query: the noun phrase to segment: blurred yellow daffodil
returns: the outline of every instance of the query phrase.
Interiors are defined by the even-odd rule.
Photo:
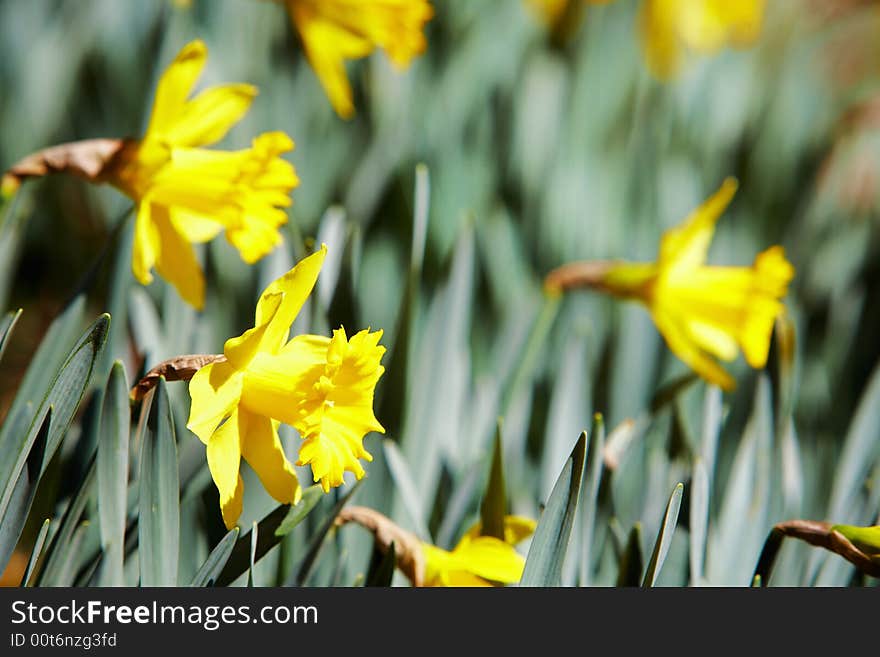
[[[374,387],[385,369],[379,363],[386,349],[377,344],[383,332],[360,331],[349,340],[342,328],[334,331],[332,338],[314,335],[300,335],[288,340],[290,327],[314,287],[326,253],[326,245],[265,288],[257,304],[254,328],[224,343],[224,359],[199,369],[190,382],[191,411],[187,427],[206,444],[208,465],[219,492],[223,519],[230,529],[241,514],[243,485],[239,470],[241,457],[250,464],[271,496],[282,503],[297,503],[302,493],[297,477],[283,450],[276,428],[282,422],[297,428],[303,439],[297,465],[311,465],[314,480],[320,482],[325,492],[342,484],[344,471],[352,471],[359,480],[365,472],[358,459],[373,460],[363,446],[363,437],[370,431],[385,432],[372,411]]]
[[[715,223],[734,195],[738,183],[729,177],[715,194],[689,215],[681,225],[666,232],[661,240],[658,260],[654,263],[635,263],[600,261],[564,265],[548,275],[545,283],[550,291],[586,285],[622,298],[640,301],[647,306],[659,331],[673,352],[704,379],[728,391],[735,387],[734,380],[712,357],[732,362],[741,348],[748,365],[756,369],[766,365],[774,321],[784,309],[781,301],[794,274],[794,267],[786,260],[782,246],[774,246],[758,254],[751,267],[707,266],[705,262]]]
[[[495,583],[510,584],[519,583],[526,559],[514,549],[515,545],[534,533],[536,522],[530,519],[518,516],[504,516],[504,540],[491,536],[480,535],[481,527],[479,523],[469,529],[451,552],[427,543],[422,543],[425,565],[424,586],[447,586],[482,587],[491,586]]]
[[[397,68],[402,69],[426,49],[427,43],[422,30],[424,25],[434,14],[429,0],[284,0],[295,28],[300,36],[307,56],[335,110],[340,117],[349,118],[354,115],[352,91],[345,72],[345,61],[365,57],[377,47],[383,49]]]
[[[758,37],[761,31],[766,0],[644,0],[640,13],[639,20],[645,54],[649,68],[658,78],[665,79],[677,74],[681,66],[686,52],[690,50],[702,54],[712,54],[727,46],[741,47],[752,44]]]
[[[204,278],[191,244],[209,241],[225,229],[227,240],[237,248],[245,262],[254,263],[282,241],[277,228],[288,220],[283,207],[290,205],[289,191],[299,183],[293,166],[278,155],[293,148],[293,141],[283,132],[264,133],[254,139],[250,148],[232,152],[199,148],[222,139],[231,127],[244,116],[258,90],[249,84],[229,84],[206,89],[191,99],[187,99],[206,62],[207,50],[203,42],[194,40],[183,48],[159,80],[151,118],[144,138],[128,141],[100,175],[138,203],[131,269],[141,284],[151,283],[153,267],[174,286],[188,303],[201,310],[204,302]]]

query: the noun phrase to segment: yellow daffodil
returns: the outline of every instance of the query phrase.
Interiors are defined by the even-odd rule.
[[[870,559],[876,562],[880,566],[880,526],[871,526],[865,527],[846,525],[833,525],[830,529],[839,533],[849,540],[853,545]]]
[[[283,208],[290,205],[289,191],[299,183],[293,166],[278,156],[294,147],[290,138],[282,132],[263,133],[254,139],[250,148],[232,152],[199,148],[221,140],[247,111],[258,90],[247,84],[222,85],[206,89],[191,99],[187,99],[206,62],[207,48],[200,40],[185,45],[158,82],[152,113],[144,139],[128,141],[100,176],[136,201],[137,211],[132,261],[133,274],[141,284],[151,283],[153,267],[174,286],[188,303],[201,310],[204,300],[204,278],[191,244],[209,241],[225,229],[227,238],[248,264],[257,261],[282,241],[277,228],[288,220]]]
[[[546,279],[547,287],[552,290],[586,285],[623,298],[640,301],[647,306],[658,329],[673,352],[704,379],[727,390],[734,388],[734,380],[712,357],[732,362],[741,348],[748,365],[761,369],[766,363],[774,321],[784,309],[781,301],[794,274],[794,267],[786,260],[782,246],[774,246],[758,254],[751,267],[725,267],[704,265],[717,219],[732,199],[737,187],[736,180],[727,179],[718,191],[698,208],[679,226],[666,232],[661,241],[657,263],[595,262],[568,264],[554,271]]]
[[[712,54],[726,46],[742,47],[754,43],[761,31],[766,0],[644,0],[640,14],[640,25],[647,63],[652,72],[661,79],[669,78],[677,73],[688,50],[703,54]]]
[[[311,465],[314,480],[320,482],[325,492],[342,484],[344,471],[350,471],[359,479],[365,472],[358,459],[373,460],[362,444],[366,432],[385,432],[372,411],[374,387],[385,369],[379,363],[386,349],[377,344],[383,332],[362,331],[348,339],[343,329],[334,330],[332,338],[314,335],[300,335],[287,340],[290,327],[314,286],[326,253],[326,245],[265,288],[257,304],[254,328],[224,344],[224,360],[200,368],[190,382],[191,411],[187,427],[206,444],[208,465],[219,492],[223,519],[230,529],[241,514],[243,486],[239,470],[241,457],[251,465],[272,497],[282,503],[297,503],[302,493],[294,470],[285,455],[276,429],[281,421],[297,429],[303,439],[297,465]]]
[[[537,522],[527,518],[516,516],[506,516],[504,520],[504,540],[494,537],[480,535],[481,527],[479,523],[468,530],[452,551],[447,551],[427,543],[422,543],[425,565],[424,586],[453,586],[482,587],[491,586],[495,583],[509,584],[519,582],[526,560],[513,547],[533,533]]]
[[[285,0],[294,27],[300,35],[305,52],[337,114],[345,119],[354,115],[352,91],[346,75],[345,61],[365,57],[377,47],[383,49],[397,68],[404,69],[414,57],[425,51],[427,44],[422,32],[423,26],[433,15],[433,10],[428,0]]]

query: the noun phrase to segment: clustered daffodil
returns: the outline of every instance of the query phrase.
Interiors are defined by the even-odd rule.
[[[137,205],[132,262],[133,273],[141,284],[151,283],[153,267],[176,288],[186,301],[200,310],[204,302],[204,278],[191,244],[209,241],[222,231],[248,264],[257,261],[282,241],[278,229],[288,218],[283,208],[290,205],[289,191],[299,183],[293,166],[278,156],[294,147],[290,138],[282,132],[263,133],[254,139],[250,148],[232,152],[200,148],[222,139],[247,111],[258,90],[248,84],[229,84],[206,89],[191,99],[187,99],[207,60],[207,47],[198,39],[184,46],[158,82],[152,114],[143,139],[128,141],[100,176],[132,198]]]
[[[504,540],[491,536],[480,535],[481,525],[478,523],[469,529],[452,551],[443,550],[429,543],[422,543],[425,561],[424,586],[457,586],[480,587],[492,586],[496,583],[507,584],[519,583],[526,560],[514,549],[515,545],[535,532],[536,521],[518,516],[504,516]]]
[[[299,335],[287,340],[290,327],[314,286],[327,251],[325,246],[265,288],[257,304],[254,328],[225,342],[224,359],[201,368],[190,381],[191,411],[187,427],[206,444],[208,465],[219,492],[223,519],[230,529],[241,514],[243,486],[239,470],[241,457],[246,460],[258,475],[269,494],[281,503],[297,503],[302,493],[295,472],[283,450],[276,428],[283,422],[297,429],[303,440],[296,465],[310,465],[315,481],[320,481],[325,492],[343,483],[343,473],[350,470],[358,479],[365,473],[359,459],[373,460],[362,444],[365,434],[372,431],[385,432],[372,411],[374,388],[385,369],[379,363],[386,349],[377,344],[383,332],[364,330],[349,338],[341,327],[330,338],[314,335]]]
[[[639,18],[645,54],[649,68],[658,77],[664,79],[675,75],[680,68],[687,52],[692,51],[702,54],[712,54],[727,46],[741,47],[753,43],[761,32],[766,0],[644,0]]]
[[[402,69],[426,49],[427,43],[422,30],[424,25],[433,15],[433,10],[428,0],[284,0],[295,28],[300,35],[305,52],[332,105],[339,116],[349,119],[354,113],[352,91],[345,71],[345,61],[366,57],[377,47],[383,49],[396,67]]]
[[[716,193],[689,215],[681,225],[666,232],[661,240],[658,261],[653,263],[601,262],[573,263],[560,268],[547,276],[547,285],[550,290],[586,285],[622,298],[640,301],[648,308],[657,327],[672,351],[704,379],[726,390],[734,388],[734,380],[712,357],[728,362],[734,360],[741,349],[748,364],[755,369],[766,365],[774,321],[785,309],[781,302],[795,269],[786,259],[782,246],[774,246],[758,254],[751,267],[726,267],[705,265],[705,261],[716,222],[734,195],[738,183],[729,177]]]

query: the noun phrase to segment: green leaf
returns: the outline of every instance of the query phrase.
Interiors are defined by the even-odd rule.
[[[258,561],[271,549],[280,543],[283,538],[305,519],[324,496],[321,486],[316,484],[306,489],[300,502],[296,506],[280,505],[264,517],[258,524],[257,540],[254,555],[254,562]],[[227,586],[250,568],[251,554],[251,531],[237,540],[224,567],[217,578],[217,586]]]
[[[699,586],[704,578],[704,566],[709,515],[709,485],[705,467],[702,460],[697,458],[694,465],[690,489],[689,521],[690,537],[690,577],[692,586]]]
[[[586,453],[587,435],[585,431],[578,439],[558,478],[550,495],[547,505],[540,518],[527,556],[521,581],[521,586],[560,586],[562,570],[578,500]]]
[[[760,582],[761,586],[767,586],[780,549],[785,538],[785,533],[774,527],[769,533],[762,548],[752,579],[753,585],[756,580]]]
[[[76,564],[72,559],[81,557],[85,562],[89,557],[79,553],[75,548],[83,536],[82,524],[88,523],[81,518],[93,494],[96,477],[96,464],[93,459],[86,474],[68,505],[66,510],[48,548],[45,563],[37,575],[36,586],[62,586],[71,583],[75,575]]]
[[[29,430],[22,430],[25,414],[29,414],[28,404],[18,402],[23,398],[22,393],[28,388],[24,383],[9,412],[8,419],[0,430],[0,519],[5,519],[14,490],[51,406],[51,420],[45,434],[45,442],[37,479],[41,476],[58,447],[70,424],[88,385],[95,362],[104,344],[110,319],[108,315],[102,315],[87,331],[69,354],[60,370],[55,371],[54,379],[43,394],[41,403],[29,424]],[[42,344],[34,361],[47,363],[50,359]],[[53,329],[62,325],[55,323],[44,341],[53,339]],[[26,382],[33,367],[33,363],[25,377]]]
[[[305,489],[302,498],[298,504],[294,506],[286,507],[289,509],[273,533],[276,537],[283,537],[291,531],[305,519],[323,497],[324,493],[319,483]],[[261,531],[265,531],[261,522]]]
[[[240,527],[235,527],[227,533],[213,549],[206,560],[199,569],[190,583],[190,587],[204,587],[213,586],[229,559],[238,539],[240,532]]]
[[[381,556],[376,567],[371,569],[364,586],[369,587],[390,587],[391,585],[396,565],[396,554],[395,543],[392,542],[387,551],[383,554],[379,552]]]
[[[139,439],[141,443],[138,538],[138,551],[140,563],[140,580],[142,586],[176,586],[178,576],[180,523],[178,453],[173,420],[165,380],[160,377],[158,384],[145,398],[141,413],[141,429]]]
[[[293,578],[297,586],[303,586],[305,582],[311,573],[326,538],[332,528],[339,513],[357,491],[365,478],[356,482],[336,503],[327,517],[319,528],[312,536],[305,556],[299,565]]]
[[[422,491],[416,485],[404,455],[394,442],[389,439],[384,439],[382,443],[388,469],[403,504],[417,534],[424,538],[430,537],[430,533],[420,510],[424,508]]]
[[[25,466],[18,476],[11,496],[4,512],[0,517],[0,568],[6,565],[14,550],[23,530],[38,487],[40,472],[51,422],[53,408],[49,407],[26,461]]]
[[[23,587],[28,587],[32,585],[31,580],[35,571],[37,564],[42,553],[42,549],[48,535],[51,521],[48,517],[44,521],[34,543],[25,572],[19,585]]]
[[[106,586],[120,586],[124,584],[123,567],[127,504],[128,469],[129,464],[130,410],[127,379],[124,366],[119,360],[112,365],[103,400],[97,449],[98,496],[97,501],[102,549],[104,553],[101,572],[102,584]]]
[[[254,587],[254,571],[256,560],[258,538],[259,536],[257,521],[253,521],[250,535],[251,541],[250,541],[249,564],[247,582],[248,587]]]
[[[589,586],[592,573],[592,559],[591,555],[599,493],[604,463],[605,428],[604,419],[601,413],[594,414],[588,455],[584,473],[585,477],[581,503],[581,515],[583,535],[581,541],[580,586]]]
[[[642,579],[643,560],[641,548],[641,523],[636,522],[633,526],[629,534],[626,545],[622,553],[619,565],[618,579],[616,585],[619,587],[637,587]]]
[[[676,525],[680,508],[683,491],[683,484],[678,482],[671,495],[664,516],[663,522],[659,531],[643,582],[643,586],[652,587],[655,583],[669,550]]]
[[[504,541],[504,519],[507,507],[505,482],[503,468],[503,454],[501,432],[501,421],[499,420],[495,437],[493,454],[490,472],[485,493],[480,507],[481,523],[481,535],[494,537]]]
[[[17,311],[11,311],[7,313],[0,322],[0,358],[1,360],[7,346],[14,327],[22,313],[22,309],[18,309]]]

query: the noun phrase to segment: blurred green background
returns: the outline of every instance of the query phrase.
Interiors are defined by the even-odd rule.
[[[102,386],[113,358],[122,358],[132,378],[171,355],[220,352],[224,340],[250,326],[255,299],[264,285],[322,240],[331,248],[314,302],[296,328],[322,334],[334,327],[383,329],[388,352],[375,406],[387,436],[370,435],[365,444],[375,457],[357,499],[442,547],[451,547],[478,512],[497,418],[501,418],[511,510],[535,519],[576,439],[600,411],[609,430],[632,418],[630,434],[617,433],[618,464],[604,472],[594,517],[578,516],[563,583],[618,583],[623,544],[634,523],[641,523],[641,551],[648,555],[675,482],[686,483],[682,515],[659,584],[747,585],[771,524],[793,517],[875,525],[880,507],[880,239],[880,11],[876,2],[818,0],[769,2],[762,37],[750,48],[694,58],[676,79],[661,84],[645,67],[633,0],[591,7],[566,39],[556,38],[520,0],[437,0],[427,29],[428,51],[399,74],[381,52],[349,66],[358,113],[351,122],[338,119],[308,65],[282,5],[252,0],[195,0],[190,4],[158,0],[4,0],[0,8],[0,169],[49,144],[96,137],[140,136],[148,116],[157,77],[184,43],[201,37],[210,49],[202,84],[249,81],[261,91],[250,112],[219,146],[240,149],[258,132],[283,129],[297,144],[290,158],[300,177],[282,247],[251,269],[222,238],[202,251],[208,283],[206,311],[199,317],[162,280],[142,289],[129,274],[130,224],[114,232],[131,203],[114,190],[61,175],[26,184],[0,243],[0,310],[25,309],[2,364],[0,415],[6,410],[37,344],[51,322],[80,290],[86,293],[88,320],[107,310],[113,315],[112,333],[96,383]],[[661,236],[731,175],[740,179],[739,192],[718,225],[709,263],[748,265],[760,249],[782,243],[797,272],[786,301],[797,337],[793,379],[780,373],[774,346],[767,374],[736,364],[737,391],[722,396],[698,380],[664,404],[654,404],[656,392],[688,371],[665,346],[644,309],[586,292],[569,294],[556,306],[540,292],[544,274],[566,261],[595,258],[653,259]],[[201,492],[181,508],[189,536],[181,539],[181,574],[193,572],[222,533],[201,443],[184,428],[189,403],[183,384],[170,384],[181,457],[181,476]],[[772,583],[837,585],[864,582],[842,558],[786,543]],[[348,527],[325,547],[313,584],[352,583],[369,562],[371,538]],[[695,531],[688,497],[696,461],[705,467],[710,494],[708,530]],[[249,473],[242,527],[276,506]],[[259,563],[257,583],[272,583],[284,551],[300,549],[293,539]],[[59,474],[75,470],[78,435],[70,435],[57,465]],[[67,503],[63,486],[47,511]]]

